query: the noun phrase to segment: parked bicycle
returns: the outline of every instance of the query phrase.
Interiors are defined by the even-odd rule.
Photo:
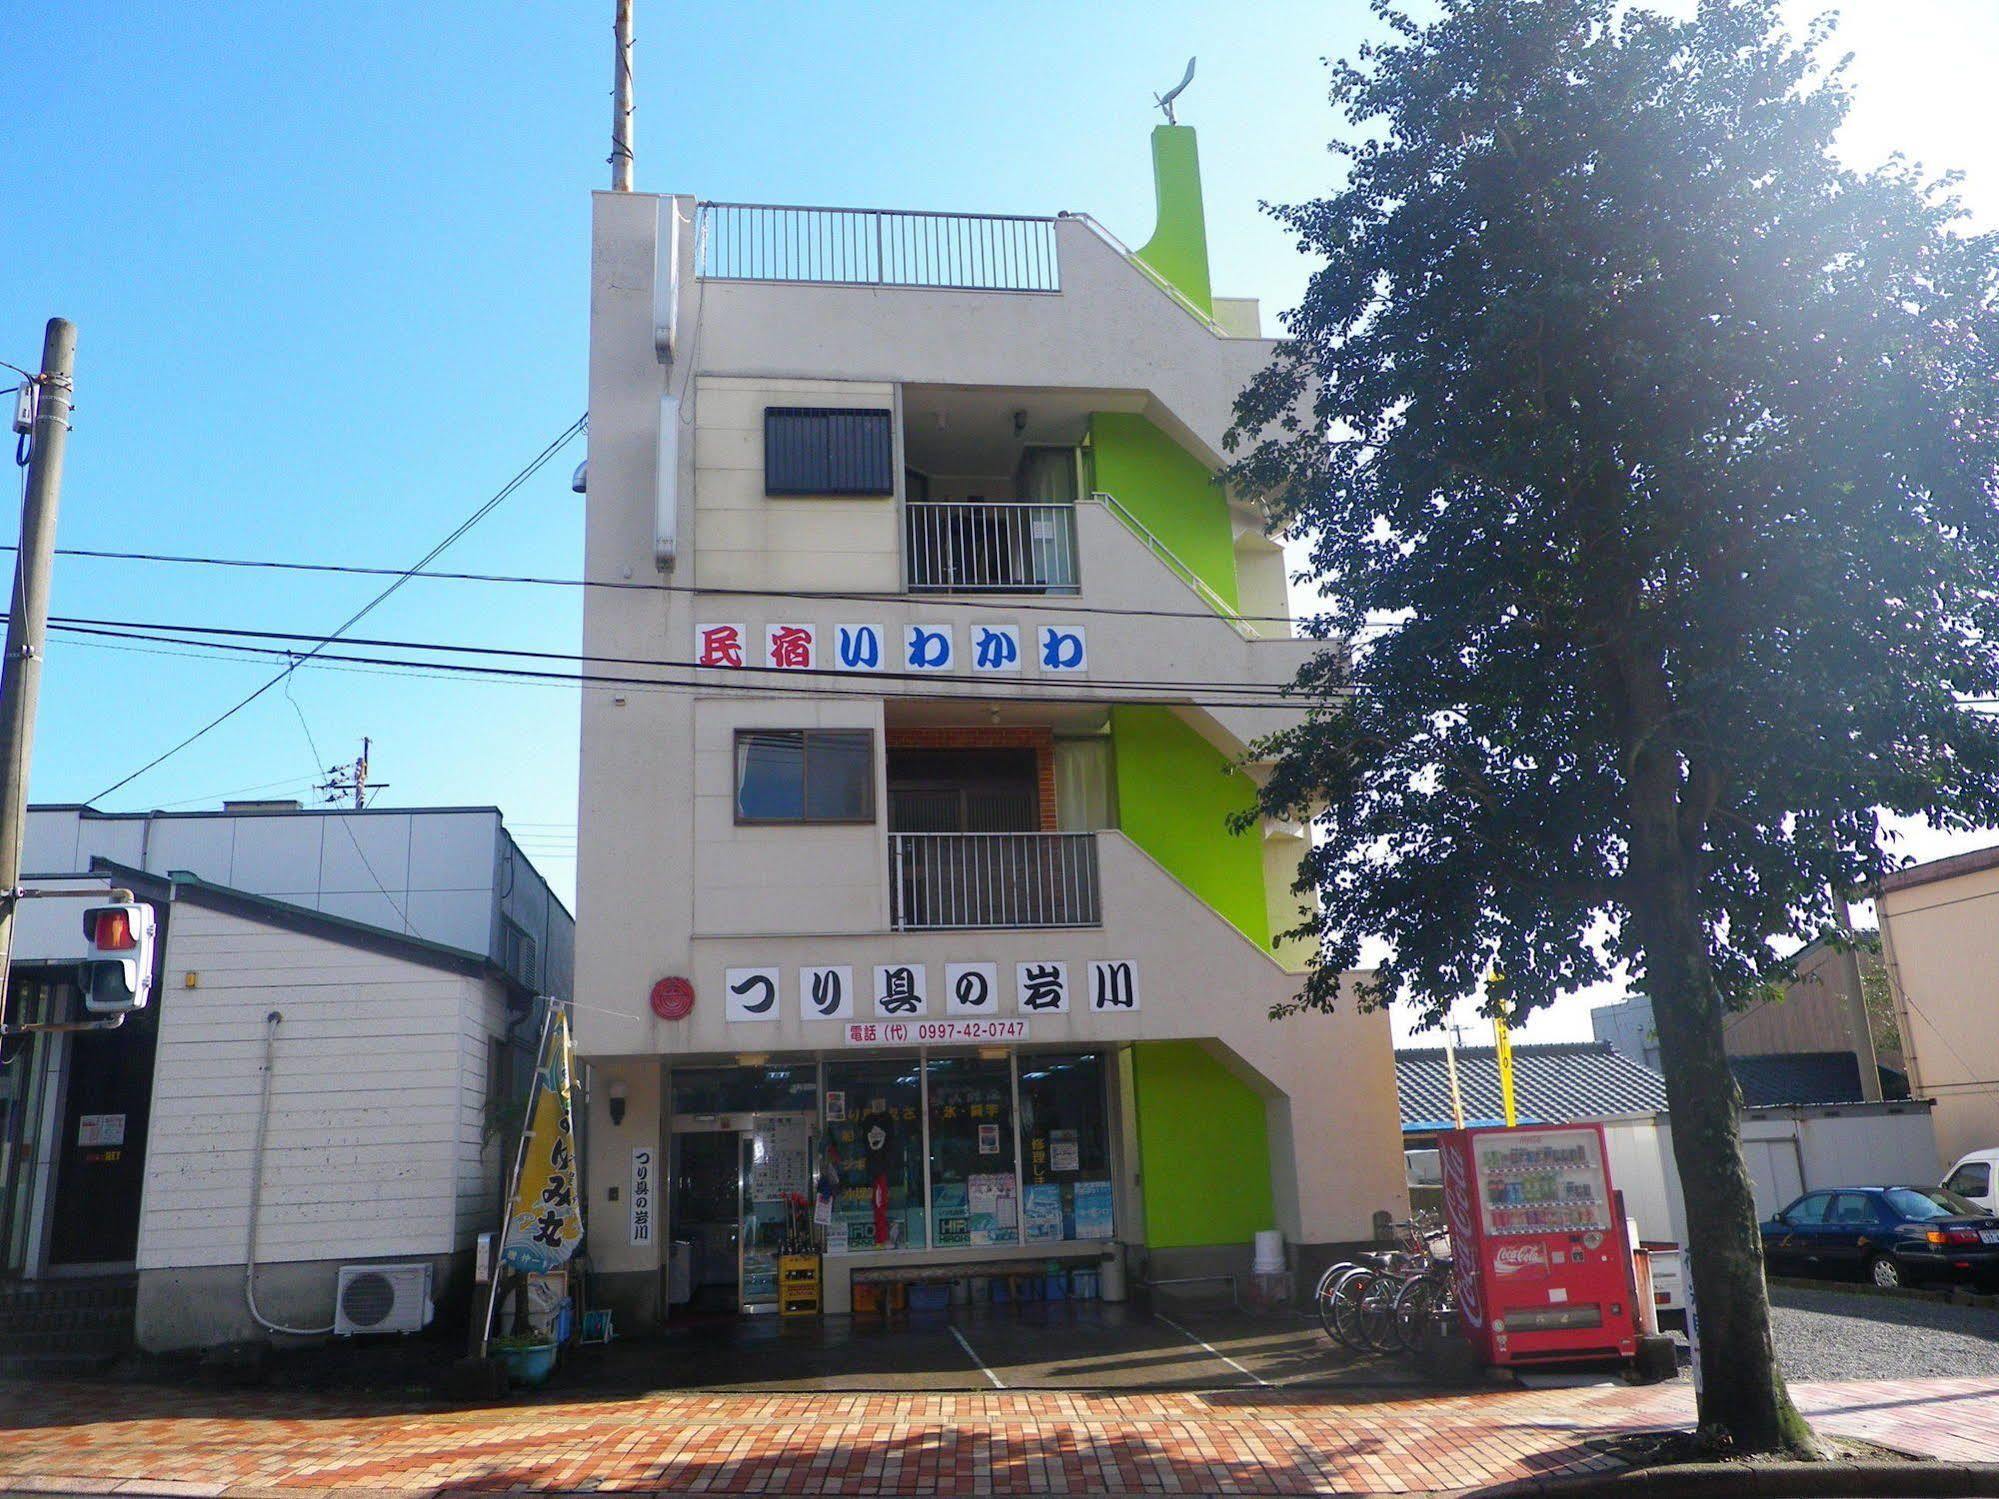
[[[1417,1218],[1392,1225],[1400,1242],[1397,1249],[1370,1253],[1329,1267],[1315,1287],[1314,1300],[1321,1324],[1331,1338],[1354,1351],[1394,1352],[1419,1351],[1448,1317],[1454,1324],[1456,1312],[1451,1292],[1447,1233],[1433,1221]]]

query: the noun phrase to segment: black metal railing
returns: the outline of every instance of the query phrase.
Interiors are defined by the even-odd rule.
[[[698,208],[698,275],[716,279],[849,284],[968,290],[1052,292],[1061,289],[1054,219],[1007,215],[959,214],[706,202]]]

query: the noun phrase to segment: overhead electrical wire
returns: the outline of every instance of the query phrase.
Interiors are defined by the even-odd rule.
[[[915,593],[703,586],[636,580],[609,580],[535,575],[426,570],[365,565],[86,548],[59,548],[56,555],[75,559],[360,576],[388,576],[402,579],[690,595],[701,597],[873,603],[905,605],[929,595]],[[1294,623],[1296,616],[1238,613],[1228,617],[1212,609],[1177,609],[1081,604],[998,592],[976,598],[976,606],[1021,612],[1084,616],[1228,620],[1250,623]],[[968,595],[953,595],[947,600],[953,607],[968,607]]]
[[[505,484],[409,568],[401,570],[390,583],[344,621],[326,639],[336,639],[398,591],[418,573],[474,527],[531,478],[586,427],[587,412],[563,430]],[[119,790],[181,752],[290,677],[300,664],[319,652],[317,646],[300,660],[293,661],[242,699],[163,752],[97,793],[89,801],[96,802]]]
[[[230,640],[207,640],[114,627],[51,622],[50,628],[63,634],[91,637],[101,642],[130,642],[183,648],[173,654],[208,653],[210,659],[237,657],[283,658],[297,666],[325,663],[391,668],[418,675],[499,679],[644,690],[684,691],[700,694],[744,693],[753,696],[800,695],[827,698],[898,698],[989,703],[1077,703],[1077,689],[1110,689],[1115,695],[1082,699],[1085,703],[1190,705],[1225,708],[1241,707],[1295,712],[1312,705],[1310,699],[1277,697],[1275,688],[1241,688],[1246,693],[1262,692],[1266,698],[1212,696],[1144,683],[1064,682],[1048,693],[1011,690],[1037,679],[987,678],[985,684],[1009,690],[987,694],[912,690],[884,694],[879,687],[883,673],[838,673],[843,679],[857,683],[858,690],[784,681],[738,681],[674,678],[582,671],[553,671],[528,667],[350,654],[317,649],[309,653]],[[419,644],[410,648],[504,655],[513,653],[476,647],[427,647]],[[795,678],[803,672],[760,668],[776,678]],[[682,663],[661,662],[666,669],[711,670]],[[925,674],[910,674],[920,683]]]
[[[693,660],[643,656],[626,656],[394,638],[322,636],[311,632],[75,616],[51,616],[50,626],[134,632],[134,638],[183,639],[199,645],[198,636],[218,636],[261,641],[311,643],[322,647],[336,641],[351,646],[435,653],[692,671],[740,673],[776,679],[831,678],[850,683],[870,681],[998,687],[1020,682],[1056,679],[1024,678],[1011,674],[900,670],[855,671],[832,667],[784,668],[756,665],[719,667]],[[1210,692],[1215,694],[1266,697],[1283,689],[1275,685],[1206,679],[1081,677],[1061,680],[1064,688]]]

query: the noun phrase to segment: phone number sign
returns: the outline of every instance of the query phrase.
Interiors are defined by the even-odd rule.
[[[844,1029],[845,1044],[851,1046],[960,1045],[1027,1041],[1031,1025],[1026,1019],[946,1020],[850,1023]]]

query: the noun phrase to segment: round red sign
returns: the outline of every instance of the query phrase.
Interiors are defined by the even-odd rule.
[[[695,997],[693,986],[686,978],[674,976],[661,979],[651,990],[650,1007],[657,1017],[664,1020],[676,1020],[684,1018],[692,1011]]]

